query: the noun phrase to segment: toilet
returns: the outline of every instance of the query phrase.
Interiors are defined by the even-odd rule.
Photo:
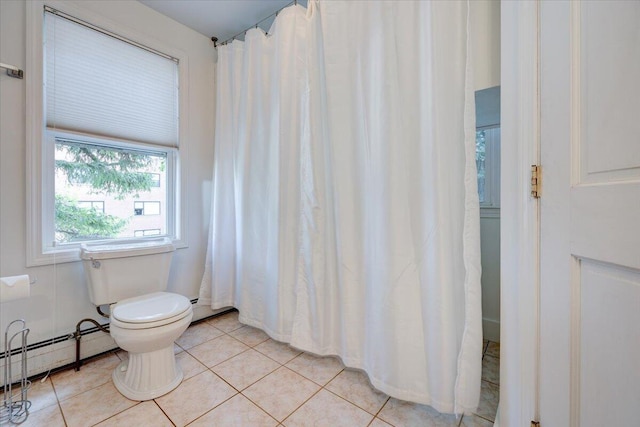
[[[120,348],[128,352],[128,359],[118,365],[112,375],[114,386],[128,399],[141,401],[154,399],[171,391],[181,383],[184,375],[175,360],[173,344],[189,326],[193,316],[192,305],[189,299],[179,294],[166,292],[170,265],[175,248],[168,238],[112,244],[82,244],[81,255],[87,280],[90,300],[96,306],[110,305],[110,334]]]

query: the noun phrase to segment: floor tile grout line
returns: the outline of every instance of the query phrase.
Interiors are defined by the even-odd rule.
[[[56,398],[59,402],[63,402],[84,393],[95,389],[99,387],[109,383],[111,380],[111,376],[108,377],[107,381],[101,383],[80,392],[68,396],[63,399],[59,398],[53,379],[54,376],[63,372],[67,372],[71,371],[74,367],[71,367],[67,370],[61,371],[50,377],[52,386],[55,392]],[[100,360],[106,358],[109,354],[108,352],[94,361]],[[113,356],[119,359],[118,365],[121,361],[119,358],[115,353],[116,352],[111,352]],[[82,366],[87,366],[86,364]],[[93,362],[94,360],[90,361]]]
[[[193,377],[197,375],[205,370],[210,369],[204,363],[191,354],[185,351],[177,354],[185,353],[195,360],[198,364],[203,366],[205,369],[187,378],[183,378],[183,380],[186,380]]]
[[[378,413],[386,403],[386,399],[385,402],[375,414],[373,414],[366,409],[357,404],[357,403],[353,402],[329,389],[325,386],[324,385],[323,389],[342,399],[351,404],[371,415],[375,418],[377,413]],[[332,380],[326,384],[329,385]]]
[[[207,369],[203,372],[209,371],[214,375],[232,388],[235,392],[233,395],[206,411],[206,412],[188,423],[190,424],[222,405],[237,395],[241,395],[245,397],[238,389],[213,370],[213,368],[253,348],[234,337],[229,333],[244,327],[243,325],[228,332],[216,327],[208,321],[204,321],[210,326],[222,332],[222,334],[209,340],[203,342],[188,349],[182,349]],[[248,348],[212,366],[209,366],[189,351],[191,349],[224,336],[224,334],[228,336],[248,347]],[[270,416],[272,416],[261,408],[259,408]],[[191,377],[192,378],[201,374],[202,372]],[[280,422],[277,419],[276,422]]]
[[[323,389],[323,387],[305,377],[299,373],[295,371],[284,365],[280,367],[287,369],[293,373],[300,376],[306,380],[311,382],[315,385],[321,387],[304,401],[290,413],[281,421],[276,418],[270,413],[265,409],[261,407],[258,403],[253,401],[250,397],[241,392],[242,395],[244,396],[257,406],[268,414],[273,418],[281,425],[287,419],[314,396],[321,390]]]
[[[66,418],[62,409],[60,402],[58,400],[57,404],[64,423],[66,427],[68,426],[68,424],[66,420]]]
[[[491,419],[486,416],[480,415],[476,413],[471,414],[474,415],[480,418],[490,422],[495,423],[495,419]]]
[[[341,373],[346,369],[343,364],[341,360],[340,361],[340,362],[343,366],[343,368],[323,385],[310,378],[306,376],[302,373],[295,370],[285,365],[282,365],[295,372],[314,383],[322,388],[323,388],[332,381]],[[301,353],[301,354],[290,360],[287,364],[291,362],[297,358],[305,354],[309,354],[319,359],[325,357],[334,357],[332,356],[316,356],[310,353],[304,352]]]
[[[208,324],[223,332],[227,334],[243,327],[246,326],[238,321],[237,321],[240,326],[234,329],[227,331],[218,327],[217,328],[213,322],[214,319],[210,319],[212,320],[207,321]]]
[[[292,360],[298,357],[301,353],[295,356],[287,361],[283,363],[277,360],[265,353],[254,347],[253,349],[270,359],[283,366],[288,363]],[[262,344],[269,340],[267,340],[262,343],[258,344],[258,345]],[[274,342],[278,342],[276,341],[272,339]]]
[[[464,411],[460,417],[460,420],[458,422],[457,427],[461,427],[462,426],[462,422],[465,416],[465,415]]]
[[[387,398],[384,403],[380,408],[376,414],[375,413],[374,420],[375,418],[379,418],[383,421],[393,426],[393,424],[387,421],[380,417],[379,416],[379,415],[382,411],[386,405],[387,405],[391,398],[390,396],[387,396]]]
[[[240,395],[248,400],[262,411],[265,413],[274,420],[275,420],[278,426],[282,422],[277,419],[269,412],[264,408],[260,406],[257,402],[253,401],[250,397],[241,392],[239,392]]]
[[[217,377],[232,388],[236,391],[236,394],[240,393],[240,389],[239,391],[237,388],[227,381],[222,377],[212,370],[212,368],[207,368],[207,370]],[[207,371],[202,371],[205,372]]]
[[[156,400],[157,398],[152,399],[152,400],[154,403],[160,410],[173,426],[175,427],[176,425],[173,421],[169,416],[159,404]]]
[[[304,401],[280,422],[281,424],[283,423],[294,414],[303,406],[319,393],[323,388],[324,387],[320,387],[320,388]],[[313,383],[316,384],[317,386],[317,383]]]
[[[53,381],[51,377],[49,377],[49,381],[51,382],[51,387],[52,387],[58,408],[59,411],[62,417],[65,427],[69,426],[68,425],[66,418],[62,409],[61,403],[56,391],[54,382]]]
[[[92,426],[95,426],[116,416],[141,404],[144,401],[135,401],[133,402],[137,402],[133,405],[124,409],[121,411],[113,414],[92,424]],[[132,399],[127,399],[130,400]]]
[[[183,350],[186,352],[208,368],[209,369],[210,369],[235,357],[251,349],[251,347],[247,346],[249,348],[242,350],[242,351],[227,358],[215,364],[216,365],[209,366],[192,353],[187,350]],[[198,344],[198,346],[209,342],[219,338],[223,336],[219,336],[208,341],[206,341],[200,344]],[[243,343],[238,340],[235,340],[241,343],[246,346],[247,345]],[[198,347],[196,346],[195,346],[191,348]]]
[[[284,365],[281,365],[272,371],[269,372],[255,381],[248,385],[242,389],[239,389],[226,380],[219,374],[212,369],[216,366],[217,366],[221,365],[219,364],[212,367],[207,369],[209,369],[210,370],[228,384],[240,393],[265,378],[272,373],[276,371],[281,367]],[[231,360],[232,358],[228,359],[226,360]],[[238,355],[242,354],[243,353],[239,353]],[[247,349],[245,352],[248,351]]]
[[[228,336],[248,347],[248,348],[230,357],[215,364],[216,365],[209,366],[189,351],[190,349],[222,337],[223,335],[216,337],[192,347],[184,350],[186,352],[201,364],[205,366],[207,370],[209,370],[228,384],[240,393],[242,392],[239,390],[215,372],[213,368],[234,358],[250,350],[254,350],[261,354],[263,354],[254,348],[239,340],[228,333],[224,332],[222,333]],[[264,355],[275,362],[283,366],[281,363]],[[262,379],[279,368],[277,368],[273,371],[272,371],[261,378]],[[242,389],[242,390],[246,389],[255,383],[255,382]],[[256,346],[262,343],[263,342],[259,342]],[[238,328],[234,330],[241,329]]]
[[[284,365],[279,362],[274,360],[274,362],[279,364],[279,367],[270,372],[266,374],[258,380],[257,380],[240,390],[236,387],[231,384],[219,375],[213,370],[214,367],[219,365],[225,362],[222,362],[209,368],[208,369],[218,376],[224,381],[232,387],[238,391],[238,393],[243,394],[242,392],[255,384],[270,375],[284,366]],[[243,353],[248,351],[254,348],[250,348],[226,360],[231,360],[232,358],[237,356]],[[263,353],[257,352],[261,354]],[[269,357],[265,355],[267,358]],[[269,359],[272,360],[274,359]]]
[[[192,420],[187,423],[186,426],[190,425],[207,414],[219,407],[230,400],[234,397],[241,393],[237,392],[236,393],[226,399],[218,404],[209,409],[199,416]],[[172,422],[174,425],[175,427],[175,423]]]
[[[375,415],[360,406],[353,402],[352,402],[345,398],[333,392],[325,387],[322,387],[321,390],[324,390],[332,394],[342,400],[343,400],[349,404],[363,411],[367,414],[372,416],[373,417],[371,421],[366,425],[370,425],[370,424],[376,417]],[[327,385],[330,383],[328,381]]]
[[[219,365],[225,362],[221,362],[216,365],[215,365],[207,369],[213,373],[216,376],[226,383],[235,390],[239,393],[242,393],[242,390],[245,390],[272,373],[278,370],[280,368],[277,368],[267,374],[258,380],[250,384],[241,390],[239,389],[224,378],[224,377],[212,369]],[[241,353],[238,353],[236,356],[240,355],[249,350],[246,350]],[[226,360],[230,360],[234,358],[232,357],[228,359]]]
[[[240,393],[241,395],[247,399],[261,410],[266,413],[278,423],[278,425],[282,424],[282,423],[290,414],[281,421],[279,420],[272,414],[264,408],[258,404],[259,403],[253,400],[248,396],[241,392]]]
[[[490,380],[484,379],[486,378],[481,378],[481,381],[483,381],[498,387],[500,386],[499,379],[497,383]]]

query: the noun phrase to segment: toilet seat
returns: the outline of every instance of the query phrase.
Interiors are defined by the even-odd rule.
[[[189,299],[177,294],[157,292],[124,300],[112,306],[111,315],[110,334],[118,346],[128,354],[128,358],[122,361],[112,373],[113,382],[117,390],[129,399],[142,401],[154,399],[175,389],[185,377],[176,361],[174,351],[174,343],[188,327],[193,317],[193,309]]]
[[[124,329],[145,329],[163,326],[180,320],[192,313],[192,305],[188,298],[181,295],[167,292],[157,292],[123,300],[113,306],[111,312],[111,324]]]

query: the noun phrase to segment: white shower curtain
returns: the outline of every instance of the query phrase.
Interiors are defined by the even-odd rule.
[[[214,188],[210,244],[199,302],[217,308],[231,305],[239,309],[241,322],[263,329],[274,338],[315,354],[340,356],[346,366],[366,370],[374,386],[393,397],[428,404],[442,412],[461,412],[476,409],[480,390],[481,346],[479,219],[476,184],[474,111],[468,47],[468,6],[467,2],[309,1],[309,11],[299,6],[288,8],[279,15],[267,38],[260,30],[251,30],[244,41],[219,48]]]
[[[274,25],[278,27],[269,38],[259,29],[249,30],[243,42],[237,41],[218,48],[217,85],[217,107],[211,232],[206,265],[199,302],[216,308],[234,306],[240,310],[242,322],[263,328],[274,338],[283,341],[290,341],[296,305],[295,293],[299,234],[300,152],[301,140],[308,137],[307,34],[306,8],[296,6],[282,11]]]

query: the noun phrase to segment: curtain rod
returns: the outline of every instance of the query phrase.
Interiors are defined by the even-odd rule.
[[[297,5],[297,0],[293,0],[273,13],[262,19],[253,25],[236,34],[222,42],[218,44],[218,38],[214,36],[215,37],[210,37],[214,44],[214,47],[225,45],[235,40],[239,36],[244,34],[248,31],[254,28],[258,28],[259,24],[265,21],[274,16],[278,15],[280,11],[292,5]]]
[[[11,76],[16,78],[23,79],[24,74],[22,70],[17,67],[10,65],[2,63],[0,63],[0,68],[8,70],[7,71],[7,75]]]
[[[157,55],[179,64],[179,59],[159,51],[143,44],[141,44],[100,27],[92,24],[61,11],[47,5],[44,5],[44,11],[77,24],[96,31],[113,38],[124,42]]]

